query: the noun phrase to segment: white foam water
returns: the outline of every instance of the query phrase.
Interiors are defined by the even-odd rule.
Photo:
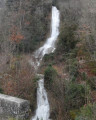
[[[51,30],[52,31],[51,35],[47,40],[43,46],[38,49],[35,53],[35,57],[38,58],[42,59],[43,58],[45,54],[50,54],[48,53],[54,52],[55,48],[55,44],[59,34],[59,30],[60,16],[59,10],[55,7],[53,5],[52,10],[52,15]]]
[[[37,60],[36,64],[33,62],[30,63],[33,65],[34,65],[35,69],[36,67],[37,69],[40,64],[40,60],[41,61],[45,54],[50,54],[48,53],[54,52],[55,48],[55,44],[59,34],[60,17],[60,14],[58,9],[54,6],[52,8],[52,20],[51,27],[52,31],[51,29],[52,32],[50,38],[47,39],[44,45],[37,50],[34,55]],[[44,87],[44,79],[43,75],[39,75],[41,79],[38,82],[37,97],[37,108],[35,116],[31,119],[34,120],[49,120],[50,110],[49,102],[48,101],[47,93]]]

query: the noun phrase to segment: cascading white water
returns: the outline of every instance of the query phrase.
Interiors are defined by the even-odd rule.
[[[36,114],[34,118],[31,120],[48,120],[49,116],[49,109],[50,111],[48,100],[46,91],[44,87],[44,78],[42,77],[38,82],[37,96],[37,107]]]
[[[44,55],[49,53],[54,52],[55,48],[55,44],[58,36],[59,35],[59,31],[58,27],[59,29],[60,18],[59,14],[60,14],[58,9],[56,7],[52,7],[52,16],[51,29],[52,32],[51,35],[47,40],[43,46],[38,49],[35,53],[35,57],[39,58],[38,57],[42,60],[42,59]]]
[[[60,15],[59,10],[55,7],[53,5],[52,10],[52,26],[51,24],[52,28],[51,26],[52,32],[50,38],[48,38],[44,45],[37,50],[34,55],[35,57],[36,58],[40,60],[37,60],[36,64],[37,62],[36,66],[35,63],[31,61],[31,64],[34,65],[35,69],[37,64],[38,67],[40,65],[40,61],[41,61],[44,55],[49,53],[54,52],[55,48],[55,44],[58,36],[59,34],[59,29],[60,19]],[[41,79],[38,81],[37,97],[37,106],[36,115],[31,119],[34,120],[48,120],[49,118],[50,109],[47,95],[46,91],[44,87],[44,79],[43,75],[39,75]]]

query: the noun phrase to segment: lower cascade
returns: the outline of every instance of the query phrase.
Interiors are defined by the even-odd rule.
[[[55,48],[55,44],[59,34],[60,17],[60,14],[58,9],[54,6],[52,8],[52,15],[51,30],[52,32],[50,37],[46,40],[45,44],[41,47],[34,53],[34,57],[38,60],[36,60],[36,63],[35,63],[31,61],[30,62],[34,67],[35,68],[37,69],[39,66],[41,61],[45,54],[50,54],[48,53],[54,52]],[[50,115],[50,108],[48,100],[47,93],[44,87],[44,76],[39,74],[40,80],[38,81],[37,96],[37,108],[35,116],[31,119],[33,120],[48,120]]]
[[[38,82],[39,87],[38,85],[37,96],[37,107],[36,114],[34,118],[31,120],[48,120],[49,116],[49,112],[50,108],[49,109],[49,104],[46,91],[44,88],[44,80],[42,77]]]

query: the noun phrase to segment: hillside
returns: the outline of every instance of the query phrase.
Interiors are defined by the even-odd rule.
[[[43,62],[41,67],[44,72],[45,69],[45,86],[48,92],[50,102],[51,106],[51,117],[55,120],[70,120],[68,119],[75,120],[86,120],[84,119],[91,120],[95,120],[96,118],[95,114],[94,113],[96,109],[95,107],[96,97],[96,90],[95,92],[96,86],[96,42],[95,33],[96,35],[95,26],[95,16],[96,8],[95,10],[96,3],[94,0],[92,1],[85,0],[81,1],[70,0],[66,1],[62,0],[57,0],[56,5],[60,10],[61,14],[61,23],[60,34],[58,40],[56,52],[49,55],[46,55]],[[56,71],[55,76],[54,73],[52,69],[53,69]],[[49,84],[48,82],[49,79]]]
[[[33,116],[35,112],[36,108],[37,99],[38,81],[40,79],[36,73],[44,74],[45,88],[48,94],[48,99],[50,107],[50,119],[55,120],[96,120],[96,113],[95,115],[96,107],[96,27],[96,14],[95,16],[96,10],[96,0],[77,0],[79,1],[73,0],[44,0],[46,1],[38,0],[6,0],[5,4],[2,0],[1,1],[2,5],[0,11],[0,93],[1,93],[21,98],[26,99],[30,101],[31,110],[30,115]],[[38,58],[34,57],[34,53],[38,48],[42,48],[42,46],[46,41],[49,37],[52,31],[50,28],[52,25],[51,19],[52,11],[52,5],[56,6],[60,12],[60,20],[59,35],[57,40],[55,44],[56,48],[54,52],[45,52],[44,56],[42,56],[43,49],[39,52],[37,51]],[[38,70],[35,70],[35,62],[40,63]],[[32,61],[32,65],[34,64],[34,66],[30,66],[30,60]],[[48,51],[51,51],[51,47]]]

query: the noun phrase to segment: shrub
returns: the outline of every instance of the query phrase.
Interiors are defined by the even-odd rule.
[[[44,75],[45,83],[45,84],[47,88],[50,88],[51,87],[53,82],[56,78],[57,74],[56,70],[50,65],[46,68]]]
[[[57,51],[61,51],[68,52],[73,49],[74,49],[77,43],[77,39],[75,35],[75,32],[77,28],[77,25],[73,24],[75,25],[66,25],[64,26],[63,24],[63,28],[62,26],[61,31],[59,36],[59,40],[58,44]]]
[[[84,72],[82,73],[81,74],[82,80],[85,81],[88,79],[87,76],[88,75]]]
[[[91,74],[96,75],[96,61],[89,61],[86,65],[88,66],[88,70],[89,69]]]
[[[48,62],[49,60],[49,63],[51,59],[51,61],[54,60],[54,53],[50,53],[52,54],[46,54],[44,57],[44,62]]]
[[[71,76],[73,76],[77,77],[78,73],[78,61],[76,59],[72,59],[71,62],[70,67],[70,71],[69,72]]]
[[[91,89],[96,89],[96,77],[92,77],[88,79],[87,83],[90,85]]]
[[[7,119],[10,120],[21,120],[23,119],[12,118]],[[24,120],[28,120],[30,119],[26,119]]]
[[[70,75],[70,79],[73,81],[75,81],[77,78],[79,74],[79,66],[78,62],[76,58],[72,58],[74,59],[68,59],[66,62],[67,66],[66,67],[67,72],[68,71]]]
[[[10,69],[10,71],[8,71],[7,75],[3,77],[1,81],[0,81],[2,85],[2,90],[3,88],[4,94],[5,94],[21,98],[29,100],[31,104],[31,106],[32,112],[35,108],[36,102],[36,93],[37,83],[36,85],[37,78],[36,78],[34,73],[34,69],[29,66],[27,65],[29,65],[26,60],[22,60],[20,63],[20,69],[16,70],[18,69]]]
[[[1,87],[0,89],[0,93],[3,93],[3,89]]]
[[[74,120],[76,117],[79,111],[78,109],[74,109],[76,110],[71,110],[70,112],[70,116],[72,120]]]
[[[96,114],[95,116],[96,110],[96,104],[95,102],[92,106],[92,104],[88,104],[88,105],[81,108],[80,111],[79,115],[76,116],[75,120],[96,120]]]
[[[66,87],[66,95],[65,100],[66,98],[67,105],[69,105],[69,108],[73,109],[71,108],[73,108],[77,109],[81,107],[81,106],[85,104],[86,96],[87,95],[89,94],[87,94],[89,90],[89,86],[86,87],[86,89],[84,85],[83,85],[71,82],[67,84],[69,85]],[[86,95],[85,94],[86,92]]]

